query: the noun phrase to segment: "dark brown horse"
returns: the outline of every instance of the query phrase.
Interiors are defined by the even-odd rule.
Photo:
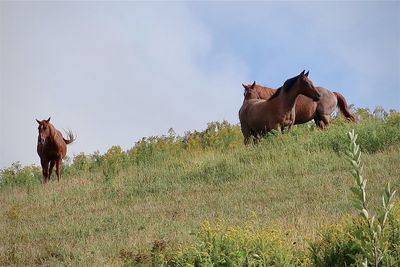
[[[321,96],[320,100],[315,102],[311,99],[305,96],[299,94],[295,107],[295,111],[296,115],[294,124],[301,124],[309,121],[313,119],[319,128],[323,129],[329,125],[331,121],[331,114],[336,108],[338,106],[343,115],[350,121],[355,121],[354,116],[350,112],[345,98],[340,93],[332,92],[325,88],[321,87],[315,87]],[[255,84],[255,82],[251,85],[246,85],[242,84],[245,90],[245,99],[263,99],[268,100],[276,91],[275,89]]]
[[[298,96],[303,95],[313,101],[317,101],[320,99],[320,95],[313,85],[311,80],[308,77],[308,72],[303,71],[298,75],[285,81],[284,85],[277,90],[268,100],[258,99],[253,94],[258,94],[253,90],[249,90],[245,92],[245,99],[242,106],[239,111],[239,117],[241,125],[241,129],[244,137],[244,143],[247,144],[253,139],[257,142],[261,136],[272,130],[283,130],[284,127],[293,125],[296,116],[294,107]]]
[[[60,131],[57,130],[50,122],[50,117],[46,120],[40,121],[36,119],[39,125],[38,128],[39,133],[38,137],[37,152],[41,160],[42,171],[44,179],[44,184],[51,180],[50,179],[54,165],[56,166],[57,181],[59,181],[61,174],[61,166],[62,160],[65,156],[67,151],[67,145],[73,142],[75,138],[71,131],[68,131],[67,134],[69,139],[64,139]]]

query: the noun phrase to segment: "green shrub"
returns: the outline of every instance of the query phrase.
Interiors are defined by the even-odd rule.
[[[386,231],[388,217],[394,205],[394,198],[396,191],[392,191],[389,182],[387,185],[382,196],[382,210],[373,215],[367,204],[366,191],[366,184],[367,180],[363,177],[363,167],[361,164],[361,152],[360,147],[356,142],[358,136],[353,130],[348,133],[350,140],[350,145],[346,153],[353,168],[352,174],[357,186],[351,188],[354,195],[353,201],[355,208],[359,210],[363,223],[360,224],[358,230],[353,233],[360,245],[363,255],[362,266],[380,266],[383,259],[388,253],[389,242],[389,238]]]
[[[388,221],[388,225],[386,231],[388,238],[388,252],[383,260],[385,266],[400,266],[400,203],[393,208],[392,212],[389,216]]]
[[[86,172],[89,171],[91,163],[90,158],[83,153],[80,153],[73,158],[73,162],[71,166],[74,170],[82,172]]]
[[[368,227],[364,220],[357,218],[352,219],[346,218],[339,223],[325,226],[319,231],[318,236],[315,241],[309,243],[309,256],[313,265],[320,267],[324,266],[328,267],[335,266],[361,266],[357,264],[363,261],[365,256],[365,252],[356,236],[360,236],[360,232],[365,231],[365,227]],[[400,204],[397,204],[389,216],[385,231],[387,238],[386,242],[387,247],[379,266],[400,266]]]
[[[388,117],[386,119],[386,124],[392,127],[396,127],[399,128],[400,126],[400,112],[399,112],[394,111],[390,112]]]
[[[252,225],[243,226],[227,226],[222,223],[215,224],[205,223],[201,227],[197,237],[198,241],[195,245],[185,248],[181,248],[167,261],[167,265],[172,266],[293,266],[296,261],[293,255],[292,248],[292,244],[282,238],[284,235],[275,227],[260,227]]]
[[[327,267],[334,267],[351,266],[356,263],[356,258],[361,256],[361,249],[355,238],[349,233],[354,231],[352,221],[343,221],[343,222],[326,226],[320,230],[316,241],[310,243],[309,247],[311,260],[314,266]]]
[[[361,164],[361,151],[360,146],[356,142],[358,136],[353,130],[348,133],[350,140],[350,145],[346,153],[352,166],[352,173],[356,186],[351,188],[354,195],[353,202],[355,207],[359,212],[360,216],[351,223],[347,223],[334,227],[327,228],[321,232],[321,238],[315,242],[310,244],[311,257],[315,266],[350,266],[354,265],[371,266],[393,266],[400,263],[399,258],[398,246],[399,240],[399,222],[395,212],[394,216],[391,211],[394,206],[394,196],[396,191],[392,191],[389,184],[386,187],[382,196],[382,209],[373,215],[367,204],[366,184],[367,180],[362,175],[363,168]]]
[[[187,132],[183,138],[183,143],[185,144],[185,148],[189,150],[198,149],[205,149],[212,148],[216,149],[223,150],[236,147],[242,143],[242,138],[240,130],[238,125],[234,125],[230,124],[226,121],[220,122],[212,122],[207,124],[207,129],[201,132],[195,131],[191,132]]]
[[[20,162],[15,162],[9,167],[0,170],[0,188],[6,186],[30,186],[36,184],[40,184],[42,180],[42,173],[40,168],[36,166],[32,165],[23,167]]]
[[[87,155],[80,153],[71,160],[63,162],[63,178],[67,179],[71,176],[87,176],[84,174],[90,173],[89,178],[99,175],[107,180],[117,176],[122,169],[126,169],[133,165],[151,166],[173,158],[178,158],[187,153],[208,151],[236,153],[237,149],[243,148],[243,139],[239,126],[223,122],[210,122],[204,131],[198,131],[188,132],[182,137],[176,135],[172,128],[167,135],[148,137],[136,142],[134,146],[125,152],[118,146],[113,146],[103,155],[98,152]],[[378,109],[374,114],[365,109],[355,110],[365,119],[356,124],[350,123],[340,116],[333,119],[332,124],[329,128],[323,131],[316,128],[313,122],[295,126],[284,134],[272,133],[263,138],[255,152],[259,157],[252,156],[252,161],[261,159],[271,151],[284,151],[288,146],[295,147],[300,151],[307,150],[311,151],[332,150],[342,154],[346,149],[346,133],[354,126],[360,137],[359,142],[364,152],[371,153],[382,151],[400,143],[400,113],[392,110],[387,114]],[[218,175],[224,180],[234,179],[239,176],[234,173],[238,171],[233,162],[209,162],[188,174],[184,177],[194,179]],[[10,185],[23,186],[25,180],[35,181],[36,179],[40,181],[40,175],[33,174],[33,180],[29,171],[17,165],[2,169],[4,178],[0,182],[0,186]],[[210,180],[220,180],[214,177]],[[34,166],[30,166],[32,173]]]
[[[123,152],[121,147],[119,146],[113,146],[104,154],[102,158],[103,174],[106,180],[110,180],[111,178],[116,176],[125,166],[127,162],[127,158],[126,153]]]

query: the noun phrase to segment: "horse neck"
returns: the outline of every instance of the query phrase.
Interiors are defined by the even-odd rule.
[[[51,124],[49,124],[50,130],[50,135],[49,137],[51,142],[53,143],[55,142],[56,134],[57,136],[57,131],[53,125]]]
[[[276,90],[271,88],[259,86],[257,86],[256,89],[257,92],[262,99],[269,99],[276,91]]]
[[[281,90],[280,94],[277,98],[281,99],[278,101],[282,101],[282,105],[284,110],[286,111],[290,111],[294,106],[296,102],[297,98],[300,93],[299,90],[293,90],[295,89],[289,90],[283,90],[285,89]]]
[[[250,93],[246,93],[244,99],[244,101],[252,99],[257,99],[257,96],[254,95]]]

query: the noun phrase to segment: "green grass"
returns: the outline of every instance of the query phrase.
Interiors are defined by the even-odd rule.
[[[380,205],[381,190],[389,180],[394,188],[400,188],[400,122],[393,118],[386,121],[370,120],[355,125],[346,123],[339,119],[326,131],[321,131],[309,126],[296,127],[288,133],[268,136],[257,146],[243,147],[239,128],[225,123],[211,123],[205,132],[188,133],[183,137],[169,136],[149,138],[138,143],[126,153],[118,147],[113,147],[104,155],[81,155],[75,158],[70,165],[64,167],[64,175],[59,183],[53,181],[45,186],[40,184],[40,172],[34,167],[24,167],[17,165],[0,171],[0,265],[97,265],[122,265],[135,258],[146,257],[155,244],[164,244],[170,252],[197,242],[199,227],[206,223],[243,226],[256,215],[261,225],[273,225],[282,230],[284,239],[300,251],[307,251],[309,242],[317,239],[317,233],[323,226],[337,222],[354,211],[351,203],[353,180],[350,173],[351,168],[343,155],[348,144],[346,133],[353,127],[359,135],[358,141],[363,152],[364,174],[368,179],[368,190],[370,203],[374,208]]]

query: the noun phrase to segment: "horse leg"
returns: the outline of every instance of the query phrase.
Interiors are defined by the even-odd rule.
[[[250,137],[252,142],[252,144],[256,145],[260,142],[261,138],[262,137],[260,133],[256,133],[255,131],[251,130],[250,131],[250,135],[251,133]]]
[[[254,136],[252,138],[254,144],[257,145],[260,141],[260,136],[258,135]]]
[[[248,136],[244,138],[244,143],[246,146],[250,144],[252,141],[252,137],[250,136]]]
[[[242,125],[241,130],[244,137],[244,144],[247,146],[250,142],[252,138],[251,131],[248,127]]]
[[[50,165],[48,175],[48,179],[50,182],[52,173],[55,163],[55,162],[53,159],[51,162],[50,160]]]
[[[285,128],[286,130],[288,126],[289,125],[284,122],[278,124],[270,130],[265,132],[265,136],[268,133],[273,133],[275,131],[279,133],[282,133],[283,135]]]
[[[47,183],[48,172],[49,162],[46,160],[41,160],[42,171],[43,177],[43,184]]]
[[[62,160],[60,159],[59,158],[56,162],[56,170],[57,176],[57,180],[58,182],[61,176],[61,164]]]
[[[321,129],[324,129],[324,123],[320,117],[319,116],[315,116],[314,120],[317,127]]]
[[[324,125],[323,129],[324,129],[330,125],[330,115],[323,115],[321,118],[322,121]]]
[[[323,115],[323,116],[317,119],[314,119],[317,126],[322,130],[323,130],[330,125],[330,116],[328,115]]]
[[[246,146],[249,145],[252,139],[252,136],[250,135],[244,135],[244,143]]]

